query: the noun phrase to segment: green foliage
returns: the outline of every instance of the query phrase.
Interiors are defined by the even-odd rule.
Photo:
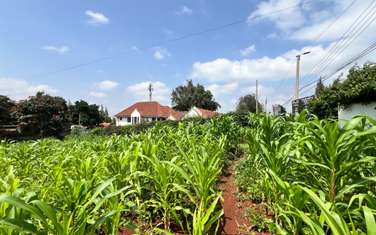
[[[22,134],[29,135],[36,135],[40,137],[45,137],[52,136],[63,137],[69,128],[68,111],[67,107],[66,102],[63,98],[59,97],[55,97],[45,94],[39,91],[35,96],[31,96],[26,100],[20,102],[17,106],[17,115],[20,123],[21,129]]]
[[[68,105],[71,122],[71,123],[75,125],[81,125],[90,127],[94,127],[103,122],[111,122],[107,109],[104,109],[103,106],[99,106],[94,104],[89,105],[86,101],[80,100],[81,101],[77,101],[72,105]]]
[[[252,207],[248,208],[247,207],[246,214],[247,217],[252,224],[252,230],[259,232],[267,231],[269,226],[267,225],[271,223],[271,221],[267,218],[266,218],[263,212]]]
[[[321,78],[320,78],[316,85],[315,92],[315,96],[317,97],[321,95],[323,91],[324,92],[325,91],[325,87],[323,83]]]
[[[240,97],[236,108],[236,112],[239,113],[250,113],[248,112],[255,113],[256,111],[256,99],[254,94],[250,94]],[[259,110],[259,112],[262,112],[263,107],[262,106],[259,102],[257,102]]]
[[[214,111],[221,107],[214,99],[213,95],[209,90],[205,90],[204,86],[200,85],[201,84],[193,85],[192,80],[188,80],[186,85],[179,86],[174,89],[171,95],[171,100],[175,110],[182,111],[189,111],[193,107],[201,108]]]
[[[289,120],[280,117],[276,118],[269,116],[250,116],[252,126],[248,129],[249,156],[237,167],[237,180],[240,184],[241,189],[248,192],[256,202],[266,203],[274,215],[275,232],[283,234],[366,234],[374,228],[376,211],[376,179],[376,121],[370,118],[359,116],[346,123],[341,129],[337,121],[329,120],[320,120],[302,113],[301,115]],[[359,201],[359,205],[355,205],[355,201]]]
[[[15,104],[15,103],[6,96],[4,96],[0,95],[0,125],[5,125],[14,124],[16,120],[15,119],[14,114],[16,105]]]
[[[341,105],[346,106],[355,103],[368,103],[376,100],[376,66],[373,64],[366,64],[362,67],[354,67],[350,70],[346,80],[340,83],[337,79],[329,88],[322,88],[320,84],[320,88],[316,88],[320,90],[320,94],[315,94],[318,96],[312,100],[309,105],[309,110],[320,118],[336,118],[338,115],[338,106]]]
[[[173,232],[177,227],[188,234],[213,234],[219,227],[224,211],[217,205],[221,195],[216,188],[217,181],[222,171],[227,153],[235,142],[227,142],[230,138],[239,134],[230,116],[200,123],[192,120],[174,124],[170,126],[159,123],[137,134],[123,136],[117,135],[106,136],[88,135],[67,138],[63,141],[51,139],[14,143],[0,142],[0,168],[5,170],[0,172],[0,234],[25,234],[30,233],[43,234],[117,234],[119,229],[136,223],[141,231],[154,233],[158,231]],[[226,136],[227,130],[231,135]]]

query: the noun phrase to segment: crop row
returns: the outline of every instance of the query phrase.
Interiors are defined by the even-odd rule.
[[[367,117],[356,117],[346,123],[339,123],[333,120],[319,120],[304,113],[293,120],[288,120],[282,117],[262,116],[258,117],[250,116],[251,126],[248,130],[248,138],[249,152],[248,156],[239,166],[237,170],[237,178],[240,188],[248,193],[255,202],[265,205],[269,217],[257,225],[259,230],[268,228],[278,234],[371,234],[376,233],[376,225],[375,221],[376,207],[376,121]]]
[[[22,233],[47,234],[117,234],[120,228],[130,228],[137,232],[151,233],[179,231],[190,234],[209,234],[218,229],[223,212],[218,206],[220,195],[215,186],[225,161],[225,152],[230,149],[232,141],[228,141],[222,130],[230,133],[229,128],[235,127],[229,118],[224,118],[197,125],[193,123],[183,123],[176,127],[155,127],[144,133],[128,137],[114,135],[110,137],[93,136],[69,138],[63,141],[48,139],[31,142],[8,143],[3,141],[0,146],[0,169],[4,169],[0,174],[0,234],[17,234]],[[220,125],[222,128],[213,128]]]

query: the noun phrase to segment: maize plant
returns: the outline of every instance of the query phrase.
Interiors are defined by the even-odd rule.
[[[248,135],[249,155],[245,161],[248,167],[257,166],[257,169],[249,170],[242,164],[238,171],[248,171],[248,176],[240,172],[242,187],[249,190],[251,194],[264,195],[262,199],[273,211],[275,232],[285,234],[374,234],[376,230],[375,225],[376,206],[375,202],[376,194],[376,121],[368,117],[358,116],[344,124],[334,120],[321,120],[303,113],[293,119],[288,119],[266,115],[251,115],[249,123],[253,123],[247,131]],[[354,205],[355,198],[359,199],[359,206]],[[248,187],[244,185],[246,181],[250,182]]]
[[[63,141],[51,139],[44,139],[35,141],[13,142],[1,141],[0,146],[0,167],[5,170],[0,171],[0,234],[57,234],[61,235],[72,234],[118,234],[120,229],[133,228],[135,232],[146,233],[161,231],[168,233],[183,231],[188,234],[206,234],[210,231],[217,231],[224,211],[217,206],[220,194],[216,188],[217,180],[221,173],[229,148],[238,144],[234,141],[230,143],[225,131],[232,130],[231,136],[236,135],[237,129],[228,117],[210,122],[195,123],[185,122],[173,127],[157,125],[146,132],[131,136],[112,135],[108,137],[91,135],[67,138]]]

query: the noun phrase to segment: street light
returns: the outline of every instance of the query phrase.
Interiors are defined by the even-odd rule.
[[[296,70],[296,76],[295,93],[295,99],[299,99],[300,82],[300,60],[302,55],[306,55],[312,53],[309,51],[307,51],[301,54],[296,55],[297,59]]]

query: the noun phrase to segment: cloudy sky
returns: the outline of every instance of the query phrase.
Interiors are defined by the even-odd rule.
[[[190,79],[202,84],[212,91],[216,99],[222,106],[222,112],[233,110],[240,95],[255,92],[255,79],[259,80],[262,103],[267,98],[269,111],[274,103],[284,103],[293,95],[296,55],[308,51],[312,53],[301,57],[302,86],[330,73],[373,43],[376,26],[373,22],[376,15],[376,1],[372,0],[208,0],[105,0],[54,0],[0,0],[0,94],[7,95],[14,99],[22,99],[40,90],[74,101],[80,99],[107,106],[113,115],[136,100],[147,100],[147,86],[151,81],[154,86],[154,98],[164,104],[170,104],[170,94],[172,89]],[[374,60],[376,56],[371,54],[355,62],[359,64]],[[210,32],[182,38],[180,37],[206,31]],[[311,94],[313,90],[307,90],[302,96]]]

